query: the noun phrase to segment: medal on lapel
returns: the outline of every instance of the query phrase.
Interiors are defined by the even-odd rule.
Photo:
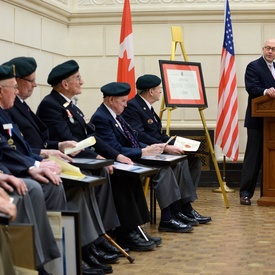
[[[8,134],[10,138],[8,139],[8,143],[10,146],[11,147],[15,149],[16,149],[16,146],[14,144],[14,140],[12,138],[12,129],[10,128],[8,129],[7,130]]]
[[[148,124],[152,124],[153,122],[153,120],[152,119],[148,119],[147,123],[148,121]]]
[[[71,123],[74,123],[74,119],[72,114],[71,113],[68,109],[66,109],[68,116],[69,119]]]

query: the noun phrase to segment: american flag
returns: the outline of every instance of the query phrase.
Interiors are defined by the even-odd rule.
[[[236,72],[234,48],[233,36],[230,9],[228,0],[225,0],[225,30],[224,37],[221,60],[221,64],[220,79],[218,97],[218,102],[217,123],[215,135],[215,144],[221,148],[224,155],[235,162],[237,161],[239,152],[239,142],[238,119],[238,106],[237,91]]]

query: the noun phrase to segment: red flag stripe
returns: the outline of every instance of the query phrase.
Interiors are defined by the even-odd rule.
[[[238,119],[238,107],[237,88],[236,73],[234,49],[230,10],[228,0],[225,0],[225,29],[221,61],[220,82],[218,92],[218,101],[217,122],[215,134],[215,142],[221,149],[223,154],[234,161],[237,161],[239,152],[239,142]]]

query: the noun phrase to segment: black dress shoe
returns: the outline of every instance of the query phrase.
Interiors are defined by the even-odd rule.
[[[249,197],[245,196],[246,197],[240,197],[240,204],[243,205],[251,205],[251,202]]]
[[[46,271],[43,266],[39,268],[38,269],[38,275],[52,275]]]
[[[212,221],[211,217],[205,217],[200,215],[196,210],[192,209],[191,212],[187,213],[184,213],[187,217],[196,219],[199,223],[200,224],[204,224],[209,222]]]
[[[137,234],[138,232],[142,238],[146,240],[146,237],[148,241],[153,241],[156,245],[157,246],[161,245],[162,243],[162,238],[160,237],[154,237],[148,234],[143,228],[139,227],[137,230]],[[141,230],[142,232],[139,231]]]
[[[156,246],[156,244],[152,241],[147,241],[141,237],[141,235],[137,233],[137,232],[133,230],[131,233],[125,236],[119,235],[117,236],[116,240],[119,245],[122,246],[128,247],[130,250],[137,251],[146,251],[153,250]]]
[[[107,253],[113,254],[117,254],[119,257],[123,257],[124,255],[121,251],[110,243],[104,238],[104,240],[99,244],[96,246],[98,247]],[[123,248],[123,250],[127,253],[131,252],[130,251],[130,249],[128,248]]]
[[[180,233],[189,232],[193,230],[193,227],[190,225],[185,224],[182,222],[176,219],[172,219],[168,221],[162,221],[161,219],[158,229],[161,232],[171,232]]]
[[[107,253],[99,247],[93,244],[89,247],[89,252],[101,263],[111,264],[117,262],[119,259],[118,255],[114,253],[110,254],[111,253]]]
[[[190,225],[195,226],[199,224],[199,222],[194,218],[187,217],[187,216],[180,212],[178,212],[175,216],[175,218],[181,221],[186,224]]]
[[[91,255],[87,256],[89,255],[84,255],[82,256],[84,261],[93,269],[94,269],[94,268],[103,270],[103,272],[109,274],[107,273],[111,273],[113,272],[112,267],[113,266],[101,264],[94,256]]]
[[[87,264],[83,261],[82,262],[82,275],[103,275],[105,274],[103,270],[101,269],[96,268],[92,268]]]

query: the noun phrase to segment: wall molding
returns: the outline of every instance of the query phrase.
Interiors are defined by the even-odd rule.
[[[119,0],[26,0],[1,0],[3,1],[46,17],[69,26],[72,25],[81,25],[104,24],[102,25],[120,24],[121,20],[121,15],[123,7],[123,1]],[[208,22],[212,23],[223,21],[224,5],[224,0],[135,0],[131,2],[132,20],[133,24],[140,24],[149,23],[156,24],[168,22],[172,24],[177,23],[204,23]],[[230,4],[232,19],[234,23],[250,22],[271,23],[275,22],[275,17],[274,0],[231,0]]]

